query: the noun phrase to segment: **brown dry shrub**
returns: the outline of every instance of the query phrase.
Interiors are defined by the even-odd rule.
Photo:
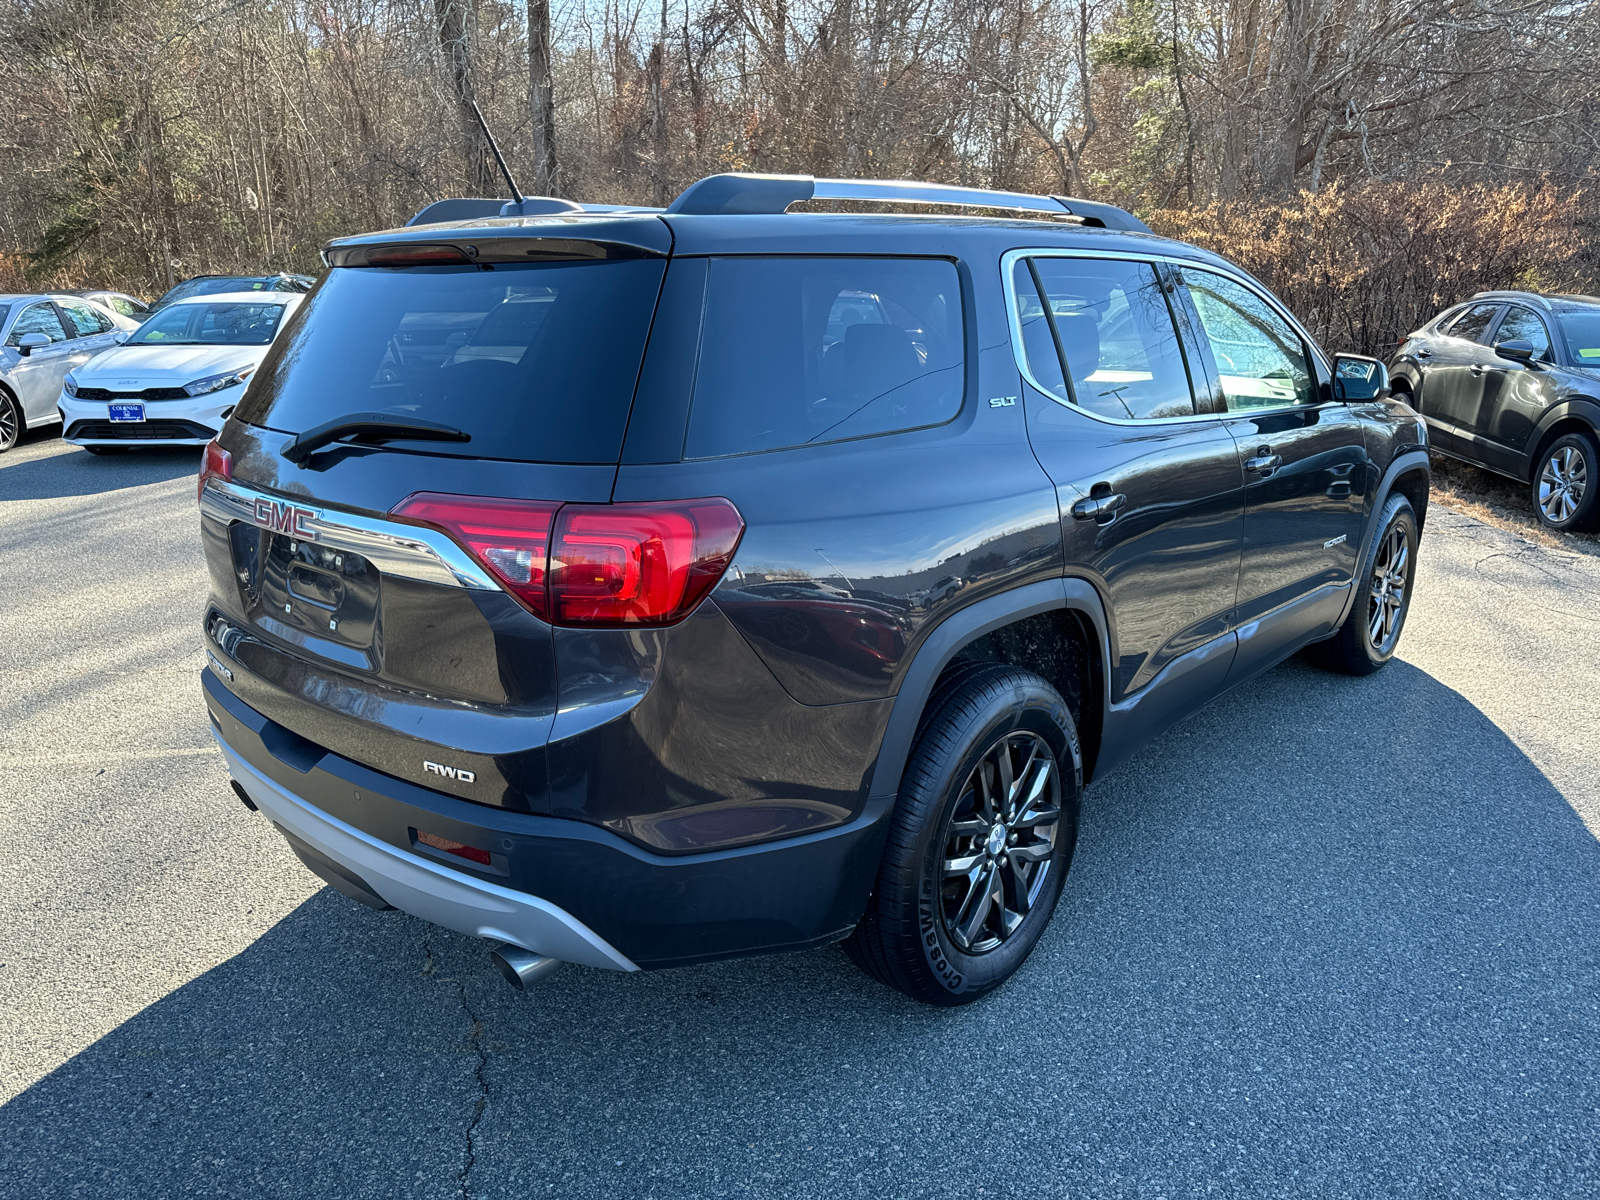
[[[1147,217],[1153,231],[1213,250],[1254,274],[1273,290],[1328,350],[1346,350],[1387,357],[1401,337],[1447,305],[1479,291],[1514,286],[1545,291],[1581,291],[1592,286],[1598,263],[1590,246],[1597,217],[1592,194],[1550,183],[1475,185],[1435,180],[1328,188],[1285,203],[1218,202],[1204,208],[1161,210]]]

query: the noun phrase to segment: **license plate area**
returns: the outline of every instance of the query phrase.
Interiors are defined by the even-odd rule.
[[[146,419],[144,404],[139,402],[114,402],[109,405],[109,420],[115,423],[143,423]]]

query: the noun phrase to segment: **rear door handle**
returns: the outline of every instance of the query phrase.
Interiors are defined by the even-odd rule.
[[[1271,453],[1270,447],[1263,446],[1258,449],[1256,455],[1246,460],[1243,465],[1245,470],[1269,474],[1282,464],[1282,457]]]
[[[1119,493],[1094,496],[1077,501],[1071,508],[1072,515],[1079,520],[1093,519],[1100,524],[1107,524],[1115,518],[1117,512],[1126,506],[1126,495]]]

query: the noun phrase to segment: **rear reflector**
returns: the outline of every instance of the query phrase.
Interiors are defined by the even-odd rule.
[[[205,447],[197,488],[197,498],[202,495],[209,479],[216,478],[226,482],[231,480],[232,461],[231,454],[222,448],[214,438]]]
[[[619,627],[666,626],[685,618],[715,586],[732,559],[743,530],[742,517],[726,498],[604,505],[552,503],[417,493],[396,506],[390,515],[443,530],[464,547],[534,614],[556,625]]]
[[[492,864],[490,852],[417,829],[414,833],[417,842],[443,852],[487,866]]]

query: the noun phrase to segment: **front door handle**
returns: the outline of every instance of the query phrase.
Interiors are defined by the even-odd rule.
[[[1269,446],[1260,446],[1255,455],[1245,461],[1243,465],[1245,470],[1259,472],[1266,476],[1282,465],[1282,457],[1272,453]]]
[[[1093,519],[1099,524],[1106,524],[1114,520],[1117,512],[1126,506],[1126,495],[1119,493],[1097,495],[1077,501],[1071,508],[1072,515],[1079,520]]]

